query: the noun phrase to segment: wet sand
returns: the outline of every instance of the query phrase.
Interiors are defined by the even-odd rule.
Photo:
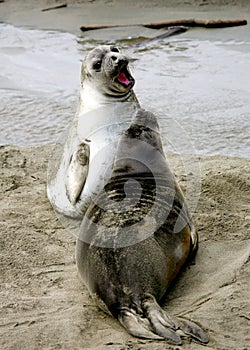
[[[21,1],[15,0],[7,0],[0,4],[0,21],[9,23],[18,26],[42,29],[60,30],[77,34],[81,34],[80,26],[94,25],[135,24],[157,22],[176,19],[188,19],[192,18],[209,19],[234,19],[243,18],[250,21],[250,5],[248,0],[188,0],[184,1],[180,0],[157,0],[153,1],[141,0],[137,1],[131,0],[59,0],[25,0]],[[220,31],[212,30],[203,32],[204,38],[213,38],[214,36],[220,38],[227,36],[233,39],[239,39],[249,38],[249,25],[236,28],[228,28]],[[42,10],[60,5],[67,3],[67,7],[46,11]],[[196,35],[195,29],[192,34]]]
[[[98,309],[78,277],[74,258],[75,238],[65,231],[58,220],[46,196],[46,178],[47,164],[52,151],[52,145],[40,147],[24,148],[5,146],[0,148],[1,175],[0,179],[1,227],[0,239],[1,249],[1,268],[0,311],[1,315],[0,342],[1,349],[78,349],[119,350],[160,349],[175,349],[198,350],[205,349],[245,350],[249,348],[249,299],[250,211],[249,205],[250,191],[250,162],[246,159],[221,157],[201,157],[201,194],[194,218],[200,237],[200,245],[195,264],[186,269],[166,297],[165,308],[170,314],[181,315],[200,323],[210,336],[210,342],[206,347],[185,339],[182,347],[172,346],[163,341],[157,342],[136,339],[127,334],[117,322]],[[79,25],[105,23],[114,23],[118,21],[112,15],[120,13],[119,23],[136,23],[138,11],[142,11],[137,2],[136,9],[131,18],[124,6],[115,1],[68,1],[68,8],[41,13],[41,9],[60,3],[52,1],[7,1],[0,4],[0,19],[15,24],[79,32]],[[173,13],[178,13],[181,18],[193,18],[192,9],[199,10],[202,17],[211,17],[209,10],[216,11],[217,5],[207,5],[208,1],[191,1],[183,8],[179,0],[168,14],[169,19]],[[233,12],[236,19],[238,11],[245,19],[249,14],[242,5],[247,2],[242,1],[235,7],[235,1],[225,1],[219,13],[226,13],[226,18]],[[163,1],[159,1],[154,9],[152,19],[152,8],[144,1],[143,18],[148,21],[164,20],[162,12]],[[186,184],[186,178],[177,156],[169,155],[171,164],[184,189]],[[106,8],[109,17],[98,18],[99,13]],[[249,30],[247,26],[240,29],[242,34]],[[173,2],[169,1],[169,6],[173,6]],[[79,8],[83,11],[79,15]]]

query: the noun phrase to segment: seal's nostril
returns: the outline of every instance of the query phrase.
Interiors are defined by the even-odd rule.
[[[118,63],[120,67],[126,64],[127,62],[127,60],[123,58],[119,59]]]
[[[111,56],[111,58],[113,61],[117,61],[117,57],[115,56]]]

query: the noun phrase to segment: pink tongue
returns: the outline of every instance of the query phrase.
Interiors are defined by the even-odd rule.
[[[130,82],[126,76],[122,71],[118,76],[117,78],[119,82],[123,84],[128,85],[130,84]]]

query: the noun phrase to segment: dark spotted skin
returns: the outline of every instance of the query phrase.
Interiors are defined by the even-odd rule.
[[[207,334],[195,323],[189,320],[174,316],[170,317],[167,313],[159,304],[168,288],[190,256],[196,252],[198,244],[198,237],[194,228],[182,193],[171,172],[163,152],[157,121],[154,115],[140,108],[136,113],[132,123],[127,131],[121,136],[117,151],[112,173],[104,188],[91,203],[82,222],[76,248],[76,259],[79,271],[83,280],[92,294],[98,297],[118,320],[130,334],[137,337],[158,340],[165,339],[173,344],[182,345],[181,336],[189,337],[204,343],[209,341]]]
[[[174,178],[166,160],[163,152],[157,123],[150,114],[146,114],[146,123],[142,124],[142,116],[139,112],[128,130],[121,136],[117,154],[123,156],[115,162],[112,174],[104,189],[90,206],[83,221],[79,238],[77,244],[76,258],[79,271],[90,292],[100,297],[115,317],[118,317],[120,311],[124,308],[133,309],[139,314],[143,314],[142,305],[144,299],[147,294],[153,295],[157,301],[160,301],[196,246],[193,242],[191,233],[194,229],[181,191]],[[123,203],[125,199],[127,207],[119,212],[119,203]],[[129,196],[126,197],[125,185],[130,181]],[[131,140],[139,140],[138,144],[131,144]],[[150,145],[150,149],[145,149],[145,142]],[[126,242],[125,246],[121,246],[121,242]],[[178,219],[180,224],[175,228]],[[140,157],[148,162],[140,161]],[[135,238],[137,243],[133,244]]]

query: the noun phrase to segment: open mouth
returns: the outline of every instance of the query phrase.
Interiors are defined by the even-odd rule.
[[[125,87],[128,87],[134,84],[134,79],[128,71],[126,66],[124,66],[120,71],[115,80],[119,83]]]

